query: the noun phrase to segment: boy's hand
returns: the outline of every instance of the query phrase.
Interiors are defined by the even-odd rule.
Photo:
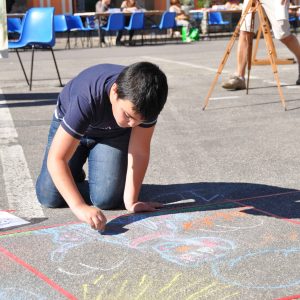
[[[73,212],[79,220],[85,222],[90,225],[92,229],[103,231],[104,231],[107,220],[106,218],[100,209],[96,207],[90,206],[83,204],[84,205],[77,206],[73,208],[72,209]]]
[[[133,204],[132,203],[131,207],[128,207],[127,210],[134,213],[141,212],[153,212],[157,210],[163,206],[161,203],[155,202],[137,202]]]

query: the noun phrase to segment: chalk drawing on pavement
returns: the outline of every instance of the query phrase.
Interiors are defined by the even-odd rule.
[[[299,263],[295,264],[292,270],[290,267],[289,261],[300,262],[300,248],[290,248],[288,249],[263,249],[256,251],[250,252],[244,255],[239,256],[235,258],[222,260],[214,262],[212,266],[212,270],[215,277],[224,283],[245,288],[264,289],[280,289],[300,285],[300,268]]]

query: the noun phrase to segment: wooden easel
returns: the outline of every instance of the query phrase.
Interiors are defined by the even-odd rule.
[[[252,61],[252,65],[266,65],[270,64],[270,60],[268,59],[260,59],[256,58],[257,56],[257,54],[259,42],[261,38],[262,30],[261,26],[260,26],[256,37],[256,41],[253,52]],[[296,60],[293,58],[287,58],[281,59],[277,57],[277,55],[275,47],[274,46],[275,61],[277,65],[279,64],[284,65],[288,64],[292,64],[296,63]]]
[[[223,69],[227,61],[235,41],[239,34],[241,25],[243,24],[248,13],[252,13],[251,22],[251,30],[253,33],[254,25],[254,18],[256,11],[258,14],[260,23],[260,27],[264,37],[269,58],[269,63],[271,64],[274,75],[277,85],[282,105],[286,109],[285,98],[284,98],[279,79],[278,71],[277,66],[277,59],[276,52],[271,33],[270,26],[268,20],[261,3],[260,0],[249,0],[245,10],[240,19],[230,40],[228,44],[221,62],[219,66],[215,77],[211,85],[207,95],[204,102],[203,111],[207,106],[210,98],[214,88]],[[249,40],[248,56],[247,54],[248,59],[247,63],[248,69],[247,83],[247,87],[246,91],[248,95],[250,73],[252,62],[252,50],[253,38]],[[254,52],[254,53],[256,57],[256,52]]]

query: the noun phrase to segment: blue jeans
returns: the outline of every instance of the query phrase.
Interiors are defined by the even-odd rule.
[[[131,131],[129,130],[123,134],[116,137],[109,137],[97,138],[83,137],[80,141],[80,143],[73,156],[69,162],[69,166],[75,181],[79,190],[86,202],[102,209],[111,209],[119,207],[123,204],[123,194],[125,185],[127,166],[128,145]],[[48,171],[47,164],[48,153],[55,134],[60,124],[60,120],[58,120],[54,117],[50,127],[47,146],[45,152],[41,171],[36,183],[36,192],[39,202],[46,207],[61,207],[66,206],[66,203],[55,186]],[[83,183],[85,178],[83,166],[88,159],[88,175],[89,181],[88,185]]]

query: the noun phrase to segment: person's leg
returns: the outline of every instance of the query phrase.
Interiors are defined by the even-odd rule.
[[[296,36],[292,34],[290,34],[290,35],[280,40],[283,44],[287,46],[287,47],[296,57],[298,64],[298,78],[296,82],[297,85],[300,85],[300,45],[298,40]]]
[[[263,6],[268,17],[270,21],[271,25],[275,38],[281,41],[296,57],[298,64],[298,79],[296,82],[297,85],[300,85],[300,46],[297,37],[290,32],[290,24],[288,18],[288,6],[286,5],[276,6],[276,2],[269,0],[264,0]],[[280,15],[280,20],[279,18]]]
[[[237,70],[236,75],[244,79],[245,77],[245,73],[247,64],[249,43],[250,43],[250,39],[253,38],[253,33],[244,31],[240,31],[239,42],[238,41],[237,54]]]
[[[116,41],[116,45],[121,45],[122,44],[121,41],[123,35],[123,31],[121,30],[119,30],[117,34]]]
[[[252,37],[253,39],[253,34],[251,31],[251,24],[252,16],[251,12],[248,12],[243,23],[241,25],[237,49],[237,64],[235,74],[230,76],[230,78],[222,84],[222,87],[229,90],[241,90],[246,88],[245,78],[246,66],[247,66],[249,42]],[[254,20],[254,32],[256,32],[258,28],[258,16],[256,12]],[[248,4],[248,0],[245,0],[243,4],[243,15],[245,12],[245,10]]]
[[[249,39],[252,38],[253,33],[244,31],[240,31],[240,32],[237,49],[237,65],[235,74],[230,77],[227,81],[223,83],[222,87],[226,89],[233,90],[241,90],[246,88],[245,79],[245,73],[247,64],[249,43]]]
[[[102,138],[91,150],[88,158],[89,170],[89,186],[91,202],[97,207],[101,209],[113,209],[122,206],[123,202],[123,196],[126,178],[127,166],[128,145],[130,136],[130,130],[127,133],[115,138]]]
[[[134,45],[134,44],[133,40],[132,42],[134,34],[134,30],[129,30],[129,45]]]
[[[41,171],[38,177],[36,184],[36,192],[38,200],[41,204],[47,207],[62,207],[66,206],[66,203],[56,188],[48,171],[47,164],[48,153],[53,139],[56,132],[61,122],[55,118],[53,118],[50,128],[48,137],[48,141],[45,152],[42,165]],[[85,180],[85,175],[82,168],[86,160],[88,153],[86,147],[80,144],[77,149],[75,153],[69,163],[70,168],[75,181],[79,183]],[[82,193],[87,194],[83,189]]]

